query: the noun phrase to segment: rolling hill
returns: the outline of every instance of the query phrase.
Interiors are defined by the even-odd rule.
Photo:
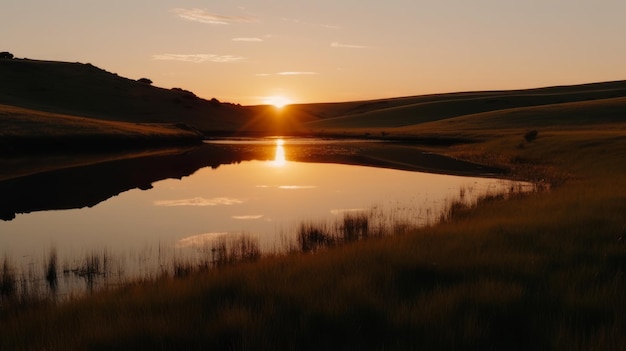
[[[245,110],[241,107],[233,104],[221,103],[215,99],[209,100],[201,99],[191,92],[180,88],[167,89],[151,86],[149,79],[131,80],[106,71],[89,64],[21,59],[2,59],[0,63],[0,104],[20,107],[33,110],[105,120],[138,123],[156,123],[177,124],[182,123],[204,132],[229,130],[236,130],[246,121]]]
[[[389,133],[411,134],[420,132],[421,126],[436,129],[440,132],[458,130],[459,124],[437,123],[458,118],[462,121],[474,118],[486,118],[483,114],[496,119],[502,114],[504,121],[511,121],[511,116],[532,116],[533,120],[539,118],[537,113],[542,112],[543,118],[539,125],[581,123],[581,118],[589,122],[599,122],[608,119],[612,121],[622,121],[626,107],[623,99],[626,95],[626,81],[617,81],[580,85],[509,91],[475,92],[443,94],[349,103],[295,106],[291,108],[306,111],[319,117],[307,123],[308,129],[312,131],[385,131]],[[523,118],[517,122],[531,127],[535,124]],[[595,119],[590,115],[596,113],[612,115]],[[571,122],[567,119],[573,112],[576,116]],[[546,113],[561,113],[557,116],[545,116]],[[581,117],[582,110],[586,111],[588,117]]]
[[[204,136],[233,135],[313,135],[374,136],[388,138],[421,138],[434,136],[457,141],[466,141],[479,138],[482,127],[517,128],[543,128],[624,122],[626,114],[626,81],[619,81],[518,90],[465,92],[334,103],[294,104],[279,110],[269,106],[243,106],[200,98],[191,92],[181,88],[165,89],[153,86],[148,79],[135,80],[124,78],[89,64],[18,59],[1,59],[0,66],[0,145],[21,142],[25,146],[38,138],[48,145],[51,139],[72,142],[92,139],[98,134],[103,144],[106,136],[119,140],[179,140]]]

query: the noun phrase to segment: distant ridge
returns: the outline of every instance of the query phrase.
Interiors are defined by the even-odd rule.
[[[474,114],[498,111],[514,108],[523,108],[558,104],[599,100],[626,97],[626,81],[613,81],[609,82],[519,90],[470,92],[428,95],[360,102],[351,102],[328,105],[315,111],[320,114],[316,120],[307,124],[310,129],[394,128],[405,127],[457,117]],[[303,105],[300,109],[314,111],[314,106]]]
[[[40,122],[50,125],[62,121],[69,126],[67,118],[58,119],[59,115],[80,117],[96,121],[106,121],[157,126],[164,125],[169,129],[156,133],[171,139],[172,125],[183,130],[201,132],[204,136],[255,135],[307,135],[352,136],[375,135],[379,137],[403,136],[420,137],[427,133],[462,133],[472,130],[497,126],[503,128],[524,125],[530,128],[556,124],[621,122],[626,110],[626,80],[514,90],[463,92],[332,103],[293,104],[279,111],[269,106],[244,106],[199,98],[193,93],[182,88],[165,89],[153,86],[148,78],[135,80],[122,77],[89,64],[25,59],[5,58],[0,60],[0,117],[4,106],[5,115],[9,116],[13,108],[21,108],[21,116],[38,115],[38,119],[29,119],[30,126]],[[5,118],[0,124],[10,123],[14,130],[13,137],[19,138],[19,126]],[[98,129],[94,127],[86,134],[91,135]],[[125,129],[123,125],[115,125],[116,130]],[[45,134],[48,128],[38,128]],[[457,139],[467,140],[466,134]]]

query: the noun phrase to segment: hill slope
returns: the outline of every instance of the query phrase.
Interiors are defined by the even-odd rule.
[[[40,111],[5,105],[0,105],[0,153],[10,153],[28,151],[46,151],[55,150],[76,151],[106,149],[120,149],[139,146],[150,146],[175,143],[187,143],[191,141],[198,141],[202,139],[202,135],[181,125],[171,124],[161,124],[133,123],[95,119]]]
[[[515,114],[516,121],[512,127],[579,123],[582,117],[569,118],[583,110],[589,115],[612,113],[611,122],[619,122],[625,111],[624,101],[619,99],[626,97],[626,81],[621,81],[507,91],[464,92],[338,103],[294,104],[279,111],[269,106],[242,106],[199,98],[191,92],[179,88],[167,89],[155,87],[148,83],[124,78],[88,64],[17,59],[2,59],[0,63],[0,105],[13,106],[42,112],[30,114],[42,118],[44,113],[78,116],[90,119],[146,124],[184,125],[208,135],[278,135],[295,134],[300,135],[381,133],[388,136],[420,136],[426,133],[454,134],[467,122],[469,128],[459,140],[466,140],[470,132],[480,128],[480,120],[488,118],[505,128],[504,124],[512,122]],[[544,116],[539,124],[529,122],[528,117],[537,122],[538,113]],[[582,118],[589,124],[597,120]],[[42,127],[36,129],[43,132],[47,129]],[[40,120],[48,126],[50,121]]]
[[[309,129],[315,131],[392,128],[415,126],[425,123],[438,121],[468,115],[507,110],[552,105],[626,97],[626,81],[611,82],[569,86],[510,91],[478,92],[431,95],[355,103],[307,105],[293,107],[306,111],[317,116],[315,120],[306,124]]]
[[[245,110],[239,106],[220,103],[216,100],[204,100],[183,89],[166,89],[155,87],[149,84],[121,77],[88,64],[32,60],[26,59],[2,59],[0,63],[0,104],[16,106],[41,111],[101,119],[138,123],[183,123],[205,132],[229,130],[236,130],[246,121]]]

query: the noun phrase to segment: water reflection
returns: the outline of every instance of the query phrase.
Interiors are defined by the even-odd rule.
[[[51,171],[0,181],[0,214],[9,221],[0,221],[0,256],[10,254],[25,273],[31,267],[44,267],[42,253],[55,246],[64,271],[92,272],[81,267],[94,263],[93,252],[107,252],[102,261],[111,262],[111,256],[121,261],[119,270],[128,275],[154,274],[166,261],[205,255],[212,262],[219,262],[219,253],[206,247],[227,238],[240,238],[242,234],[258,238],[262,251],[269,252],[294,245],[299,222],[315,220],[336,222],[349,215],[358,222],[363,212],[372,218],[369,227],[373,233],[386,226],[397,232],[399,225],[414,226],[431,223],[437,219],[441,210],[461,194],[467,202],[485,193],[500,192],[513,184],[498,180],[450,176],[388,169],[394,167],[407,167],[407,163],[379,163],[376,153],[382,147],[349,143],[272,139],[259,142],[209,143],[199,148],[156,156],[143,157]],[[472,169],[461,161],[451,160],[444,164],[451,169]],[[438,160],[435,156],[412,151],[411,159]],[[389,168],[353,166],[372,163]],[[345,223],[328,228],[349,228]],[[73,209],[62,211],[47,211],[52,209]],[[487,170],[476,166],[478,173]],[[249,247],[244,239],[239,244]],[[286,146],[290,155],[287,162]]]
[[[280,138],[276,140],[276,148],[274,160],[271,163],[271,165],[277,167],[281,167],[285,165],[287,161],[285,156],[284,139]]]

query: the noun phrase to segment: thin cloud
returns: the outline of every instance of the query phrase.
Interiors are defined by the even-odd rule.
[[[294,190],[310,189],[314,189],[318,187],[317,186],[307,185],[302,186],[296,185],[283,185],[285,186],[280,186],[278,187],[279,189]]]
[[[342,27],[334,25],[326,24],[321,24],[320,26],[324,28],[331,29],[342,29]]]
[[[336,48],[340,48],[359,49],[365,49],[372,48],[369,46],[358,45],[350,44],[345,44],[337,42],[332,42],[330,45],[331,47]]]
[[[256,22],[257,20],[253,18],[249,17],[235,16],[228,16],[216,14],[211,13],[204,10],[195,8],[192,9],[176,8],[170,11],[177,14],[180,18],[191,21],[208,24],[217,25],[227,25],[233,23],[247,23]]]
[[[305,71],[285,71],[283,72],[278,72],[277,75],[284,76],[307,75],[315,75],[319,74],[317,72]]]
[[[338,215],[348,213],[359,212],[363,212],[367,210],[364,208],[352,208],[348,209],[333,209],[329,212],[334,215]]]
[[[304,22],[299,19],[293,18],[288,18],[284,17],[280,19],[283,20],[281,21],[287,22],[299,24],[305,24],[305,22]]]
[[[208,233],[191,236],[183,238],[177,241],[175,245],[176,248],[201,247],[207,244],[215,241],[221,238],[226,236],[228,234],[225,232],[214,232],[212,233]]]
[[[245,59],[244,57],[229,55],[202,54],[158,54],[152,56],[153,61],[154,60],[179,61],[197,63],[211,62],[220,63],[224,63],[235,62],[240,61]]]
[[[318,75],[319,73],[318,72],[306,71],[282,71],[284,72],[270,73],[258,73],[254,75],[258,77],[280,76],[292,76],[305,75],[303,76],[310,75],[308,76],[314,75]]]
[[[262,218],[265,215],[241,215],[237,216],[234,216],[230,217],[233,219],[240,220],[254,220]]]
[[[263,42],[264,40],[260,38],[254,37],[240,37],[236,38],[233,38],[232,41],[245,42]]]
[[[210,199],[206,199],[201,197],[195,197],[190,199],[168,200],[162,200],[154,201],[154,205],[157,206],[171,207],[180,206],[196,206],[201,207],[210,206],[227,205],[225,206],[240,204],[244,203],[245,201],[240,199],[223,197],[214,198]]]

